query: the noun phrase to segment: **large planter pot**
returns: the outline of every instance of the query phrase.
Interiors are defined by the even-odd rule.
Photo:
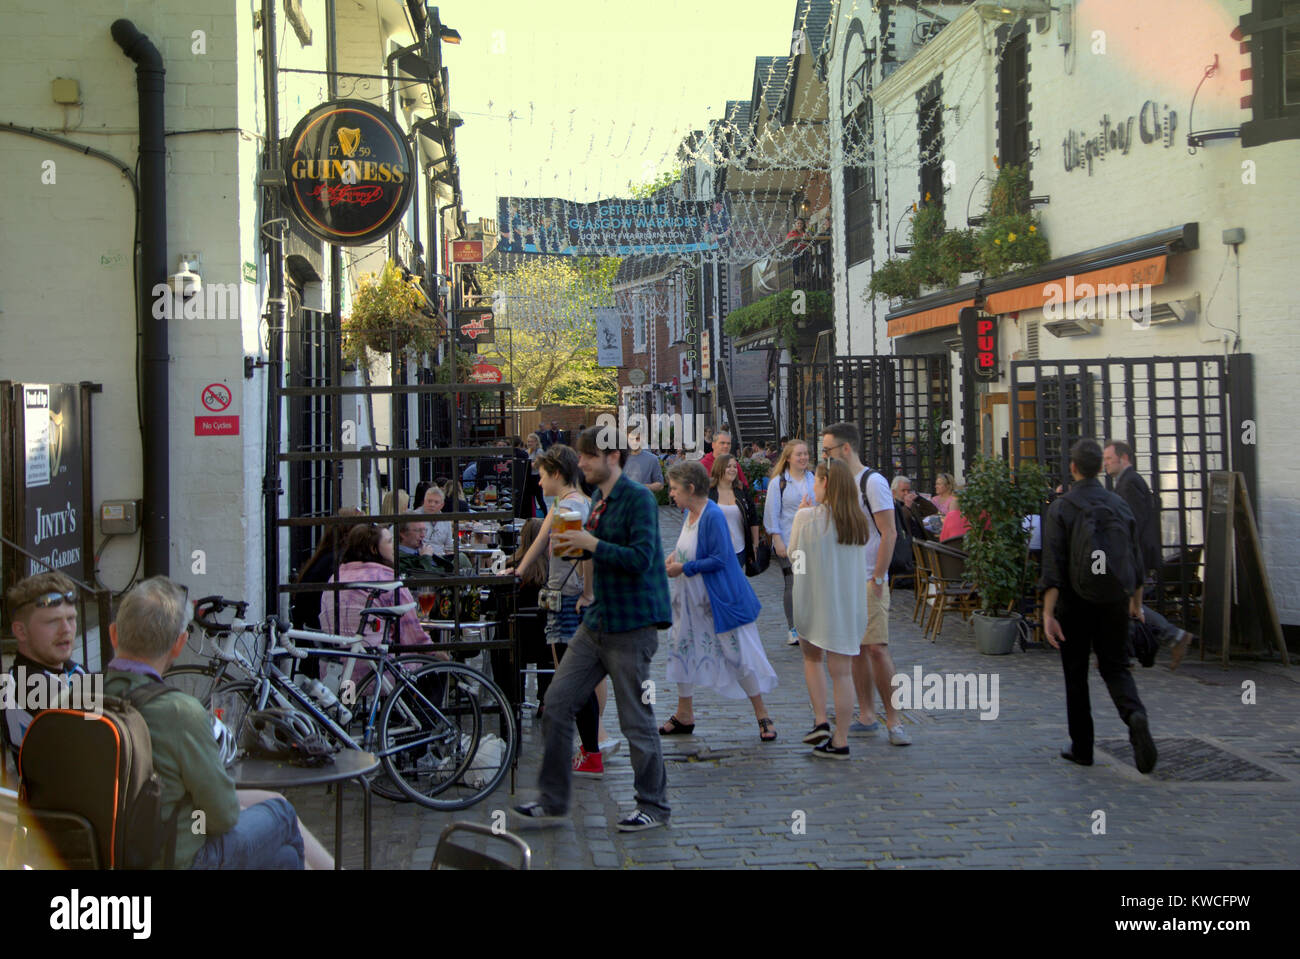
[[[1005,655],[1011,653],[1019,634],[1020,622],[1023,617],[1018,613],[975,611],[972,618],[977,649],[981,653],[987,655]]]

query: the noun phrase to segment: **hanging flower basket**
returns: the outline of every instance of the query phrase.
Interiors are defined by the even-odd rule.
[[[434,351],[443,329],[441,321],[420,309],[426,302],[422,292],[403,277],[403,271],[390,259],[379,274],[367,274],[361,278],[352,303],[352,312],[343,321],[343,356],[358,364],[367,361],[366,350],[386,354],[393,350],[429,353]]]

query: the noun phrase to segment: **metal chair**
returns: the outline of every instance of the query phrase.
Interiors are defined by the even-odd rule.
[[[929,550],[933,561],[931,565],[932,581],[936,588],[936,600],[931,612],[926,629],[926,635],[933,633],[931,641],[936,642],[942,627],[943,616],[949,611],[949,599],[954,601],[952,608],[961,613],[964,621],[975,610],[977,595],[975,588],[965,577],[965,554],[941,544],[925,543],[925,548]]]
[[[446,869],[465,870],[530,870],[531,850],[527,843],[514,834],[503,830],[499,832],[482,824],[467,822],[456,822],[449,825],[442,831],[431,866],[432,870]],[[486,837],[490,843],[509,845],[519,856],[519,863],[515,865],[455,842],[452,837],[458,832],[467,832]]]
[[[915,570],[914,577],[915,601],[914,607],[913,622],[918,622],[930,592],[930,586],[932,575],[928,553],[923,548],[924,541],[914,539],[912,546]]]
[[[98,841],[93,826],[85,817],[73,813],[31,809],[24,804],[15,790],[0,787],[0,843],[5,843],[4,868],[59,869],[101,869]]]
[[[553,668],[543,668],[540,663],[536,669],[520,668],[520,720],[523,711],[540,709],[541,702],[533,703],[526,700],[526,681],[523,677],[530,675],[552,675],[557,671]],[[539,607],[518,607],[515,613],[516,636],[520,635],[519,624],[535,623],[543,619],[543,610]]]

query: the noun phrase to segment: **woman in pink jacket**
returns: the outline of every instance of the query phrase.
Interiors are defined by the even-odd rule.
[[[393,582],[400,578],[393,570],[393,536],[390,528],[371,525],[359,525],[353,527],[346,537],[337,578],[331,577],[329,582]],[[322,596],[320,622],[323,631],[345,636],[357,634],[361,613],[371,594],[363,589],[338,590],[339,618],[335,624],[335,591],[327,590]],[[397,642],[400,646],[426,644],[431,641],[420,625],[416,611],[412,609],[403,615],[399,623]],[[372,606],[393,606],[415,603],[408,588],[402,587],[395,592],[381,593]],[[367,646],[378,645],[382,637],[382,622],[372,617],[368,631],[362,638]],[[351,678],[359,682],[369,667],[368,662],[358,661],[354,666]]]

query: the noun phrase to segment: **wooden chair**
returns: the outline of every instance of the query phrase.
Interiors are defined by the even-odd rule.
[[[495,832],[492,828],[476,823],[466,822],[456,822],[449,825],[442,831],[432,864],[430,869],[479,870],[530,870],[531,850],[523,840],[508,831]],[[489,844],[509,845],[519,857],[519,863],[515,865],[455,842],[452,837],[458,832],[468,832],[487,837]]]
[[[914,623],[918,622],[930,592],[931,573],[929,555],[923,547],[924,541],[914,540],[912,546],[914,559],[915,573],[914,579],[915,599],[913,619]]]
[[[931,581],[936,588],[936,598],[926,628],[926,635],[932,634],[931,641],[936,642],[942,627],[943,616],[951,610],[959,611],[965,621],[976,608],[977,594],[973,585],[965,577],[965,553],[939,544],[926,543],[926,547],[931,553]]]

